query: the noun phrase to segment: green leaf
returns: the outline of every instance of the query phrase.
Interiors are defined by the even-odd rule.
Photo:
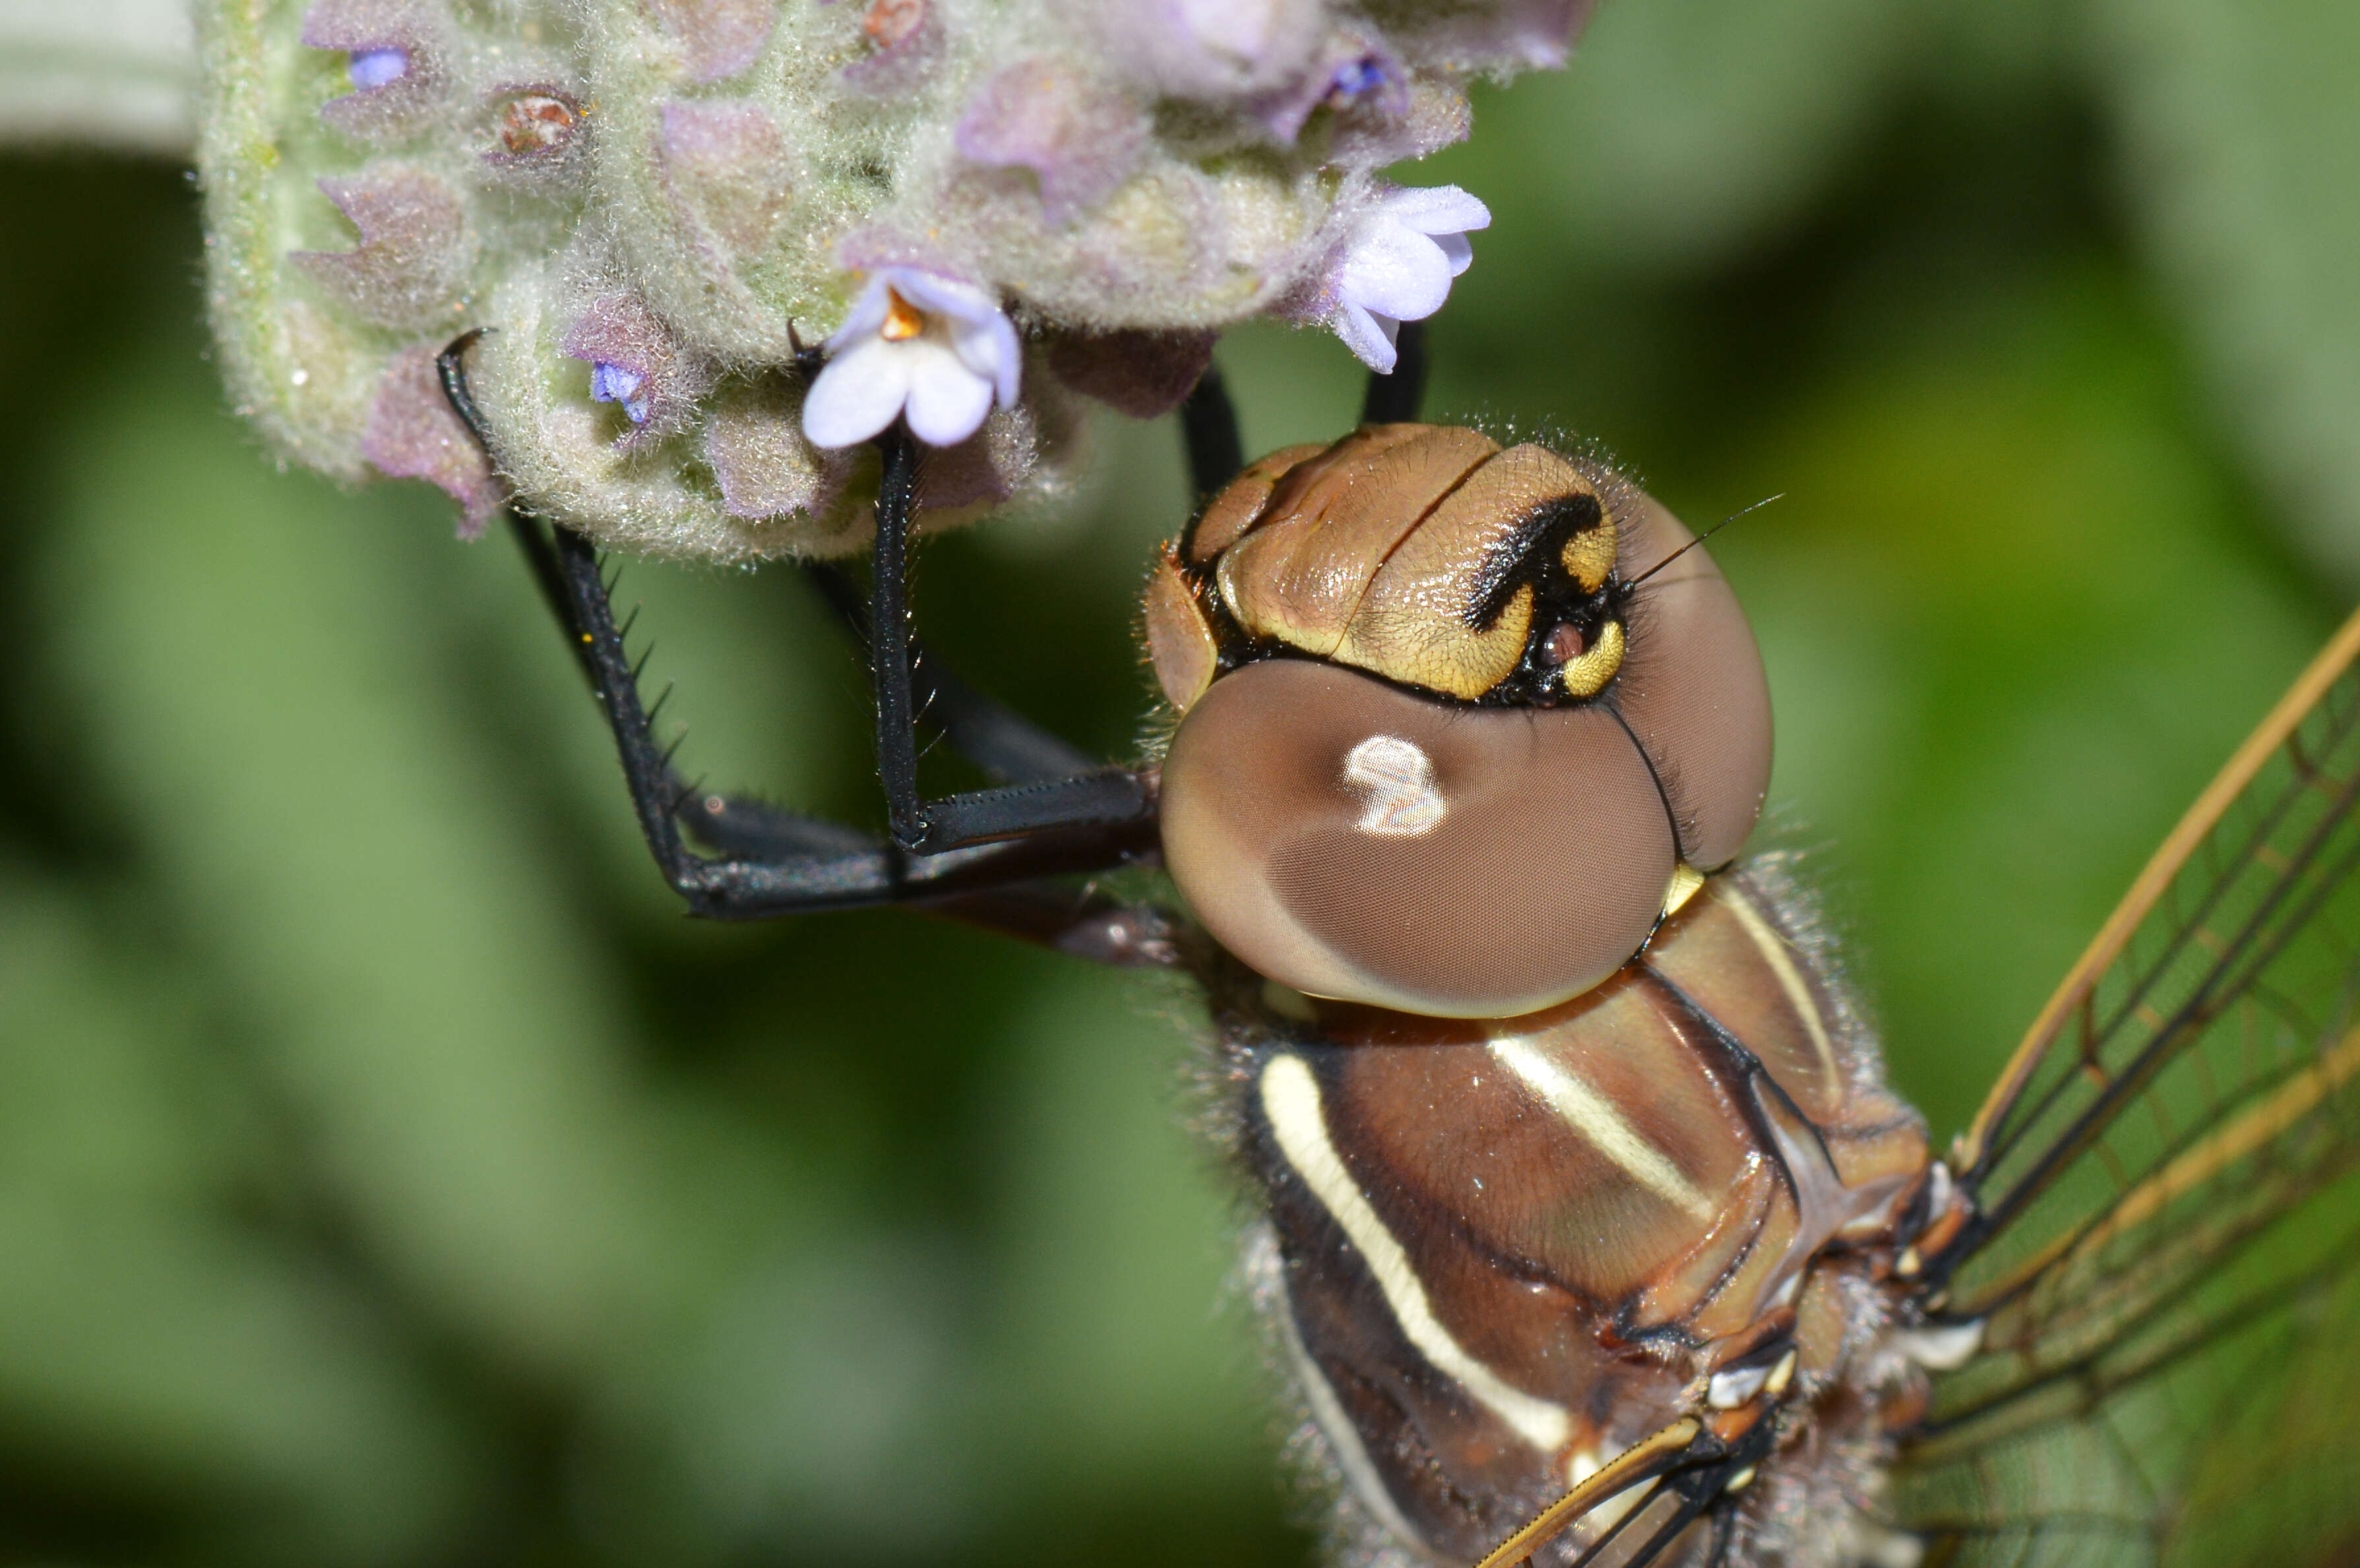
[[[1918,6],[1892,0],[1627,0],[1603,7],[1566,73],[1531,76],[1482,102],[1478,134],[1468,150],[1433,165],[1441,178],[1461,178],[1493,204],[1545,212],[1555,247],[1583,262],[1625,269],[1700,268],[1802,213],[1863,140],[1904,70],[1918,30]]]

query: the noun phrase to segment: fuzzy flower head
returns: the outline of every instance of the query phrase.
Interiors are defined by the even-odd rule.
[[[844,448],[873,438],[902,416],[919,440],[936,447],[951,447],[976,433],[996,399],[1005,408],[1016,404],[1022,356],[1013,324],[989,293],[971,284],[909,267],[892,267],[871,273],[858,302],[826,344],[831,358],[811,387],[803,409],[803,431],[820,448]]]
[[[1562,57],[1591,0],[193,0],[206,58],[202,149],[213,317],[234,397],[282,454],[350,481],[372,474],[431,479],[479,513],[482,473],[421,397],[419,365],[470,328],[469,387],[505,483],[606,545],[723,561],[864,548],[868,493],[852,449],[900,419],[939,453],[928,468],[936,514],[1065,491],[1081,450],[1072,394],[1144,417],[1183,397],[1220,332],[1259,317],[1327,324],[1373,366],[1393,364],[1394,328],[1439,308],[1484,210],[1459,191],[1395,191],[1382,172],[1467,136],[1470,84]],[[825,335],[830,359],[809,376],[808,345]]]
[[[1442,309],[1451,284],[1471,264],[1472,249],[1466,234],[1487,226],[1491,219],[1483,202],[1456,186],[1389,190],[1354,223],[1334,258],[1323,292],[1327,322],[1351,351],[1375,372],[1391,373],[1397,360],[1395,344],[1400,322],[1427,318]]]

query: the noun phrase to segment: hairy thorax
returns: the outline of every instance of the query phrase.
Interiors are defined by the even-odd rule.
[[[1858,1556],[1885,1437],[1921,1397],[1893,1306],[1896,1229],[1925,1195],[1930,1165],[1922,1119],[1885,1088],[1876,1057],[1767,873],[1743,868],[1707,878],[1631,965],[1576,1000],[1516,1018],[1437,1019],[1306,997],[1237,972],[1219,994],[1241,1156],[1266,1194],[1271,1219],[1248,1253],[1320,1438],[1378,1554],[1470,1564],[1627,1446],[1689,1414],[1732,1443],[1769,1422],[1769,1447],[1733,1516],[1743,1561],[1805,1564]],[[1570,1561],[1621,1517],[1611,1502],[1537,1554],[1540,1563]],[[1684,1550],[1705,1549],[1700,1523]]]

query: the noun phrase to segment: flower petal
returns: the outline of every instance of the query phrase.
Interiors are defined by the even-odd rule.
[[[1374,372],[1390,375],[1397,364],[1398,354],[1395,342],[1398,321],[1377,316],[1359,305],[1347,302],[1329,321],[1329,324],[1348,348]]]
[[[822,448],[847,447],[879,435],[901,413],[911,394],[912,367],[907,343],[895,344],[872,336],[856,342],[827,363],[812,385],[802,413],[806,438]]]
[[[594,400],[603,402],[627,402],[638,392],[646,380],[645,376],[624,366],[602,361],[594,363],[591,380],[591,393]]]
[[[1470,232],[1488,227],[1491,217],[1483,202],[1456,185],[1427,188],[1404,188],[1390,192],[1383,198],[1382,210],[1388,216],[1421,233],[1431,234]]]
[[[1441,251],[1453,278],[1463,274],[1472,262],[1472,245],[1463,234],[1447,233],[1432,236],[1435,243]]]
[[[558,343],[561,352],[590,365],[589,389],[595,400],[619,404],[635,429],[620,434],[617,444],[626,448],[671,434],[684,427],[714,381],[713,367],[679,338],[642,299],[634,294],[614,293],[595,297],[563,332]]]
[[[994,387],[990,379],[970,369],[960,355],[938,343],[921,339],[901,345],[912,367],[906,412],[912,432],[930,445],[945,448],[964,441],[980,427],[992,404]]]
[[[985,289],[966,282],[914,267],[883,267],[877,276],[888,281],[910,303],[926,312],[977,324],[1001,314],[996,299]]]
[[[832,354],[845,350],[857,340],[872,338],[882,324],[889,309],[887,291],[890,286],[890,274],[900,269],[886,269],[871,274],[861,294],[844,321],[826,339],[825,345]]]
[[[968,322],[953,319],[949,323],[951,346],[964,365],[992,387],[1001,406],[1012,406],[1017,397],[1022,355],[1012,323],[996,308],[987,321]]]
[[[1348,250],[1338,274],[1338,292],[1349,302],[1397,320],[1419,320],[1436,313],[1447,299],[1453,271],[1441,248],[1428,236],[1382,218],[1365,227]]]

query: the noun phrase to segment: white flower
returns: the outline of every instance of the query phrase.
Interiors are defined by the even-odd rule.
[[[1444,305],[1452,280],[1467,269],[1473,252],[1465,234],[1489,226],[1490,213],[1480,201],[1456,186],[1390,190],[1354,223],[1334,265],[1327,291],[1335,302],[1327,322],[1351,351],[1373,370],[1389,374],[1396,363],[1395,339],[1400,322],[1430,317]]]
[[[876,270],[846,322],[827,341],[830,357],[811,387],[803,409],[803,432],[819,448],[842,448],[873,438],[904,414],[913,434],[934,447],[955,446],[979,429],[994,400],[1011,407],[1019,390],[1020,351],[1013,325],[990,295],[972,285],[914,268],[895,267]]]

